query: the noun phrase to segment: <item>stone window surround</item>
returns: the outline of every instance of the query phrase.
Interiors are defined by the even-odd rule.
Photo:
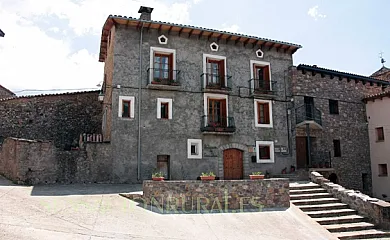
[[[172,119],[173,113],[172,115],[172,110],[173,106],[172,108],[173,103],[172,105],[173,100],[172,99],[164,98],[157,98],[157,119],[161,119],[161,104],[164,103],[168,103],[168,119]]]
[[[150,47],[150,66],[149,64],[150,69],[152,69],[154,68],[154,57],[155,53],[170,54],[172,54],[173,60],[173,64],[172,68],[173,74],[173,79],[176,80],[176,71],[175,73],[176,67],[176,50],[174,49],[165,48],[157,47]],[[151,70],[149,72],[149,83],[152,83],[153,79],[153,71]]]
[[[270,100],[254,99],[254,109],[255,123],[255,127],[268,128],[273,128],[273,120],[272,105],[272,101]],[[259,124],[258,121],[258,105],[259,101],[261,103],[268,103],[269,105],[269,115],[270,123],[268,124]]]
[[[207,73],[207,59],[222,60],[224,61],[224,65],[225,83],[225,87],[227,87],[227,78],[226,80],[227,72],[227,63],[226,58],[227,57],[223,56],[208,54],[203,54],[203,73],[206,73]],[[203,77],[203,82],[204,80],[203,86],[206,86],[206,75],[204,74]]]
[[[208,114],[208,100],[209,98],[214,99],[225,99],[226,101],[226,117],[229,117],[229,113],[228,108],[229,110],[228,103],[228,95],[220,94],[204,93],[204,115],[207,116]]]
[[[275,161],[274,146],[274,142],[272,141],[256,141],[256,157],[257,163],[274,163]],[[270,148],[270,159],[260,159],[260,151],[259,147],[262,146],[269,146]]]
[[[188,139],[187,142],[187,158],[190,159],[202,159],[203,156],[202,151],[202,140],[200,139]],[[198,154],[194,155],[191,154],[191,146],[195,144],[198,150]]]
[[[268,66],[269,70],[269,78],[270,84],[272,80],[272,76],[270,62],[263,61],[251,60],[250,61],[250,70],[251,78],[249,79],[253,79],[255,78],[254,73],[254,65],[259,66]],[[251,81],[251,89],[254,89],[254,81]],[[272,85],[271,83],[270,85],[270,89],[272,92]]]
[[[119,96],[118,113],[118,117],[122,119],[133,119],[134,117],[134,113],[135,97],[133,96]],[[122,106],[123,100],[128,101],[130,101],[130,118],[123,118],[122,116],[122,112],[123,104]]]

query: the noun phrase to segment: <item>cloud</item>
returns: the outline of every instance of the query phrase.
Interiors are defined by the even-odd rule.
[[[226,25],[228,24],[223,24],[221,30],[224,31],[235,33],[239,33],[238,32],[240,28],[237,24],[234,24],[230,26]]]
[[[320,18],[326,18],[326,15],[319,13],[318,8],[320,7],[316,6],[313,6],[315,7],[310,8],[307,13],[310,17],[314,18],[316,21]]]
[[[114,14],[138,17],[138,10],[141,5],[150,6],[155,8],[152,15],[152,19],[184,23],[189,23],[189,12],[190,4],[184,3],[174,3],[165,5],[154,0],[140,2],[136,1],[119,0],[115,1],[91,0],[76,1],[72,0],[39,0],[1,0],[0,5],[0,18],[1,28],[6,34],[6,38],[0,38],[0,54],[1,84],[12,90],[31,89],[70,89],[95,88],[103,79],[103,63],[98,62],[98,54],[101,29],[108,15]]]

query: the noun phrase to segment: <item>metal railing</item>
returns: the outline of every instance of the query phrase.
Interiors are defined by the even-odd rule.
[[[210,89],[227,90],[231,90],[232,86],[231,85],[231,76],[225,75],[221,75],[209,73],[202,73],[200,77],[201,77],[202,89]]]
[[[251,93],[254,94],[275,94],[276,86],[276,81],[269,81],[258,79],[251,79],[248,81],[249,85],[250,90],[251,88]]]
[[[234,118],[232,117],[212,116],[204,115],[203,117],[202,115],[201,126],[201,131],[204,132],[234,132],[236,128],[235,125]]]
[[[180,70],[161,69],[159,68],[148,68],[147,71],[147,76],[151,84],[168,85],[180,85]]]
[[[298,124],[305,121],[313,121],[322,126],[322,115],[321,111],[314,107],[314,105],[309,104],[305,104],[295,109],[296,115],[296,124]]]

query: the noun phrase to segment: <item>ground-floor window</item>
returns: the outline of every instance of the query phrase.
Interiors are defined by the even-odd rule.
[[[256,141],[256,158],[258,163],[272,163],[275,161],[274,156],[274,142],[272,141]]]

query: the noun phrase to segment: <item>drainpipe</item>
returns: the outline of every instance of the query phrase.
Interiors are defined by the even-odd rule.
[[[311,149],[310,134],[310,127],[308,123],[307,122],[306,127],[307,140],[307,144],[306,148],[307,146],[308,159],[309,169],[311,166]]]
[[[144,23],[143,21],[140,33],[140,37],[139,54],[139,61],[140,67],[139,72],[140,70],[140,75],[138,87],[138,143],[137,170],[137,178],[138,182],[141,182],[141,107],[142,81],[142,51],[143,33]]]
[[[292,66],[290,66],[287,71],[285,69],[284,74],[284,90],[286,113],[286,122],[287,128],[288,146],[288,155],[292,156],[292,152],[291,147],[292,149],[291,138],[291,131],[290,133],[292,126],[291,128],[290,123],[291,119],[290,116],[292,113],[291,108],[290,110],[288,106],[289,104],[287,97],[287,83],[286,79],[288,76],[289,70],[290,70]]]

